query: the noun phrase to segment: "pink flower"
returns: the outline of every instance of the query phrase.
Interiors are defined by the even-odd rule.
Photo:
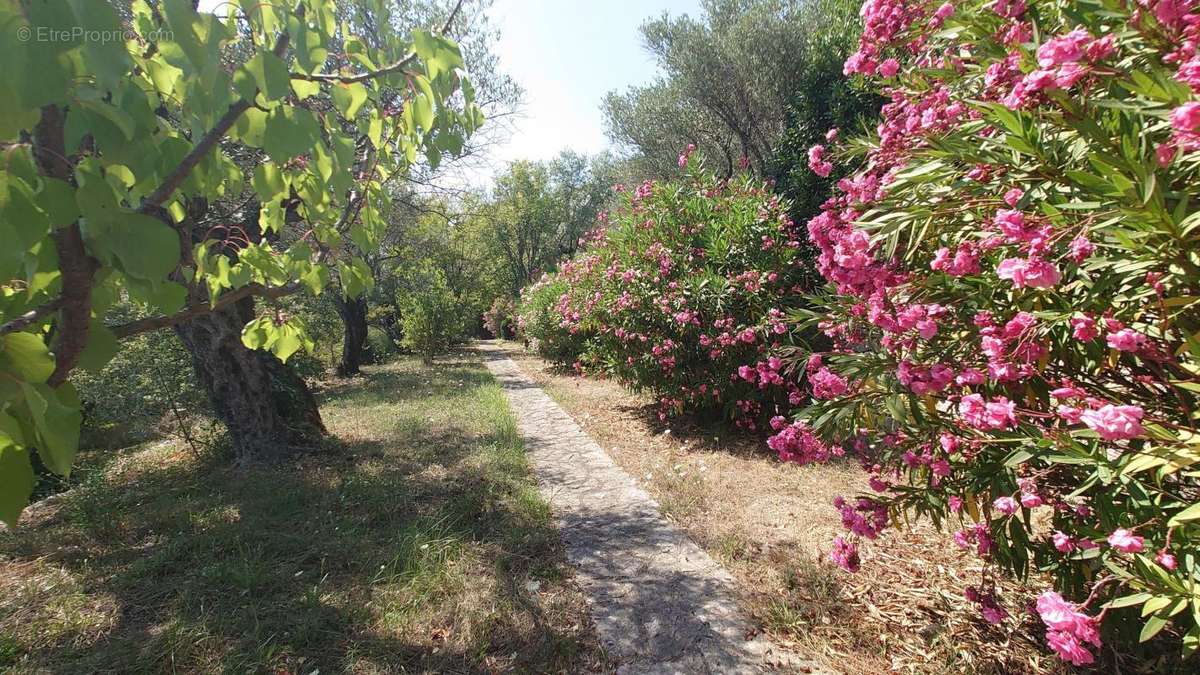
[[[1061,276],[1056,266],[1038,258],[1023,259],[1015,258],[1010,258],[1002,261],[997,267],[997,275],[1002,279],[1011,280],[1015,288],[1053,288],[1060,280]]]
[[[1068,632],[1051,630],[1046,633],[1047,644],[1063,659],[1077,666],[1085,666],[1094,663],[1094,657],[1074,634]]]
[[[1025,240],[1029,236],[1025,226],[1025,218],[1022,212],[1015,210],[999,210],[996,215],[993,222],[1002,233],[1013,243]]]
[[[1159,552],[1156,557],[1156,562],[1165,569],[1169,571],[1174,571],[1177,567],[1177,562],[1175,557],[1164,549]]]
[[[1041,68],[1048,68],[1076,62],[1083,58],[1086,45],[1091,42],[1091,35],[1084,29],[1076,29],[1067,35],[1049,40],[1037,50],[1038,63]]]
[[[1144,430],[1140,422],[1144,415],[1144,410],[1140,406],[1126,405],[1115,406],[1111,404],[1107,404],[1097,410],[1090,410],[1083,412],[1080,419],[1085,424],[1100,435],[1104,440],[1111,441],[1135,438],[1143,434]]]
[[[1019,508],[1017,501],[1010,496],[1004,496],[994,499],[993,506],[996,510],[1005,515],[1013,515]]]
[[[1175,130],[1182,132],[1189,132],[1196,131],[1200,126],[1200,102],[1193,101],[1182,105],[1173,110],[1170,116],[1170,123]]]
[[[1162,168],[1167,168],[1172,164],[1177,153],[1177,149],[1173,144],[1167,143],[1157,145],[1155,153],[1157,163]]]
[[[1003,608],[990,605],[986,605],[981,608],[981,616],[989,623],[994,625],[999,624],[1007,617],[1007,613]]]
[[[1147,343],[1147,337],[1138,332],[1128,328],[1124,328],[1106,336],[1106,342],[1109,347],[1120,351],[1133,352],[1137,352],[1143,349]]]
[[[825,400],[836,398],[846,392],[848,388],[846,380],[825,367],[821,367],[817,372],[810,375],[809,379],[812,384],[814,398]]]
[[[972,385],[981,385],[985,380],[985,376],[983,372],[975,368],[968,368],[961,371],[955,378],[956,383],[963,386]]]
[[[961,497],[953,495],[948,498],[948,503],[950,510],[954,513],[961,513],[964,503]]]
[[[899,62],[894,58],[889,58],[881,63],[878,68],[878,74],[884,77],[890,78],[896,75],[900,68]]]
[[[835,537],[830,555],[831,560],[844,569],[850,572],[857,572],[860,566],[860,560],[856,545],[846,540],[840,535]]]
[[[991,5],[991,9],[997,14],[1006,18],[1016,18],[1022,15],[1026,9],[1026,0],[995,0]]]
[[[1052,536],[1052,540],[1055,547],[1060,553],[1069,553],[1076,549],[1076,545],[1073,539],[1068,535],[1060,531],[1055,531]]]
[[[1038,596],[1036,607],[1040,617],[1048,628],[1046,636],[1048,645],[1061,657],[1076,665],[1086,665],[1093,662],[1093,656],[1082,644],[1086,642],[1098,647],[1102,645],[1095,619],[1079,611],[1074,604],[1066,602],[1057,592],[1047,591]]]
[[[1041,497],[1036,494],[1028,492],[1023,492],[1020,498],[1021,505],[1026,508],[1035,508],[1042,505],[1043,501]]]
[[[825,146],[819,144],[811,147],[808,151],[808,164],[810,169],[820,177],[828,177],[832,171],[834,165],[824,159]]]
[[[1141,552],[1144,547],[1144,538],[1139,536],[1134,535],[1127,529],[1122,528],[1116,530],[1109,535],[1107,539],[1109,545],[1121,552],[1128,553],[1134,553]]]
[[[1080,264],[1094,253],[1095,247],[1086,236],[1080,235],[1071,240],[1069,247],[1069,256],[1076,264]]]
[[[1003,199],[1009,207],[1015,209],[1017,204],[1024,196],[1024,191],[1020,188],[1016,188],[1014,187],[1006,192]]]
[[[986,404],[986,410],[985,419],[988,427],[992,429],[1003,429],[1011,427],[1016,421],[1015,412],[1015,404],[1011,402],[1005,397],[999,397]]]
[[[1099,336],[1099,331],[1093,318],[1086,316],[1074,318],[1070,320],[1073,331],[1072,335],[1076,340],[1085,341],[1090,341]]]
[[[962,398],[959,405],[959,412],[967,423],[976,428],[984,430],[1004,429],[1010,427],[1016,422],[1015,413],[1015,404],[1004,397],[999,397],[990,402],[985,402],[980,394],[970,394]]]

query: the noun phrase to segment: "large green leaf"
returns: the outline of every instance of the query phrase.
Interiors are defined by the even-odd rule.
[[[11,527],[15,527],[21,512],[27,505],[35,484],[35,478],[27,450],[16,446],[11,439],[0,432],[0,518]]]
[[[26,382],[40,383],[46,381],[55,369],[55,362],[42,338],[29,332],[13,332],[4,336],[0,348],[0,369],[14,373]]]
[[[180,258],[180,241],[177,232],[158,219],[132,212],[127,212],[101,231],[92,243],[95,248],[111,257],[113,264],[130,277],[155,284],[165,281],[167,277],[176,267]]]
[[[307,153],[320,139],[320,131],[315,117],[308,110],[282,105],[269,112],[264,135],[264,148],[273,161],[282,164],[295,157]]]
[[[69,475],[78,444],[82,419],[77,400],[64,402],[62,398],[73,399],[73,392],[67,384],[55,390],[44,384],[23,383],[21,387],[36,436],[36,445],[39,456],[47,468],[63,476]]]
[[[290,94],[290,79],[286,65],[280,58],[269,52],[264,51],[257,54],[244,65],[243,70],[251,79],[250,83],[235,76],[235,84],[243,97],[248,100],[254,100],[254,87],[258,90],[266,100],[271,101],[280,99]]]
[[[333,84],[332,91],[332,97],[335,105],[341,114],[348,119],[353,119],[367,98],[367,91],[365,86],[359,83],[343,84]]]

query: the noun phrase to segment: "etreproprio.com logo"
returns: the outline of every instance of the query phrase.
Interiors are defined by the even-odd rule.
[[[142,35],[131,29],[115,30],[95,30],[79,26],[70,28],[58,28],[46,26],[21,26],[16,30],[17,38],[22,42],[98,43],[121,42],[140,39],[146,42],[172,41],[174,32],[165,30],[152,31]]]

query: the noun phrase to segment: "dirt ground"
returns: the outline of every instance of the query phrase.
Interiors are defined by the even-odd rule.
[[[660,503],[663,513],[732,572],[744,606],[761,629],[777,642],[846,673],[912,672],[917,673],[1065,673],[1064,666],[1040,647],[1041,623],[1030,611],[1017,611],[999,627],[985,623],[963,598],[964,587],[978,582],[983,571],[977,558],[957,550],[947,536],[924,524],[894,530],[862,547],[863,567],[857,574],[845,573],[827,560],[831,540],[843,530],[831,500],[867,490],[865,474],[851,462],[803,466],[780,463],[766,447],[763,439],[724,429],[701,428],[683,421],[659,423],[650,398],[631,393],[614,382],[576,377],[511,344],[507,353]],[[1035,591],[1007,582],[1002,585],[1003,600],[1009,608],[1028,607]]]

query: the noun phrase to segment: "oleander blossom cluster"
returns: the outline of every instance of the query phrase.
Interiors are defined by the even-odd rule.
[[[1049,648],[1076,666],[1093,663],[1107,623],[1146,623],[1141,636],[1200,645],[1200,630],[1191,614],[1163,610],[1195,602],[1178,554],[1200,542],[1200,480],[1182,469],[1200,461],[1200,437],[1193,431],[1200,387],[1200,319],[1193,293],[1200,279],[1198,202],[1186,194],[1196,185],[1200,134],[1200,4],[1191,0],[1132,0],[1099,14],[1090,5],[999,0],[963,3],[868,0],[862,7],[864,33],[844,72],[876,81],[887,100],[868,151],[806,227],[819,271],[834,292],[812,316],[833,347],[795,362],[811,400],[794,423],[777,417],[769,446],[787,461],[814,462],[846,449],[860,457],[874,494],[836,504],[851,535],[835,540],[830,558],[850,571],[863,564],[854,540],[879,535],[869,513],[911,509],[964,521],[953,541],[991,566],[1020,571],[1033,559],[1057,584],[1036,601]],[[963,592],[989,623],[1004,624],[1013,614],[995,589],[971,587]],[[810,170],[827,177],[839,155],[832,141],[809,151]],[[1137,591],[1157,600],[1145,613],[1104,603]]]

